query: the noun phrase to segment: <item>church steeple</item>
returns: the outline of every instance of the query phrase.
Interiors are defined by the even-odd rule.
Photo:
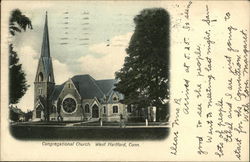
[[[34,85],[34,103],[35,107],[33,108],[37,111],[34,111],[34,118],[38,118],[42,119],[44,115],[41,115],[41,111],[45,114],[44,117],[46,116],[46,120],[48,120],[49,114],[49,109],[50,105],[49,103],[51,95],[53,92],[55,85],[53,69],[52,60],[50,56],[49,32],[48,29],[48,20],[47,11],[45,17],[45,22],[43,36],[43,40],[42,44],[41,53],[38,63],[37,71],[35,80]],[[42,107],[43,110],[38,109],[40,108],[38,107]]]
[[[49,38],[48,23],[47,16],[47,12],[46,10],[45,22],[43,35],[43,39],[41,53],[41,57],[50,57],[50,51]]]
[[[48,21],[48,16],[46,11],[45,20],[43,36],[43,39],[42,44],[41,53],[38,65],[36,77],[35,82],[47,82],[54,83],[54,78],[53,69],[52,60],[50,56],[50,47],[49,38]]]

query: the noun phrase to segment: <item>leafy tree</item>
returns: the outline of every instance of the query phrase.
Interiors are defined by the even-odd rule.
[[[32,27],[31,20],[29,18],[22,14],[22,12],[18,9],[16,9],[12,11],[11,14],[9,21],[9,30],[10,34],[14,36],[16,32],[26,31],[26,29],[27,27],[31,29],[32,29]]]
[[[169,28],[170,24],[169,15],[165,9],[159,8],[153,8],[151,9],[145,9],[140,12],[141,13],[134,18],[135,30],[132,36],[130,41],[129,46],[126,50],[128,56],[125,58],[125,62],[123,66],[120,71],[116,72],[116,77],[119,81],[116,85],[116,90],[124,94],[125,96],[124,103],[130,105],[130,104],[134,105],[137,109],[144,108],[151,106],[156,106],[157,110],[157,120],[161,120],[166,118],[168,112],[168,108],[169,88],[168,84],[169,80],[169,44],[170,46],[169,37]]]
[[[27,82],[25,78],[26,75],[25,74],[22,69],[22,65],[20,64],[19,63],[19,59],[17,54],[14,50],[13,52],[13,46],[11,43],[9,46],[9,82],[10,86],[9,93],[9,100],[10,104],[15,104],[19,102],[20,98],[24,95],[28,88]]]
[[[12,122],[13,121],[17,122],[19,119],[19,114],[14,111],[13,109],[9,109],[10,113],[9,114],[9,118]]]
[[[9,93],[9,102],[10,104],[14,104],[18,103],[20,99],[26,92],[29,86],[27,85],[26,76],[23,70],[22,71],[22,66],[19,62],[19,59],[17,54],[13,49],[13,44],[9,44]],[[9,31],[12,36],[14,36],[17,32],[26,31],[27,27],[31,29],[32,29],[32,27],[30,19],[24,15],[22,15],[21,11],[18,9],[16,9],[11,12],[11,15],[9,21]]]

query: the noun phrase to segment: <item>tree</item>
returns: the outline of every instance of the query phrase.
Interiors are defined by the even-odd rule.
[[[26,75],[25,74],[22,69],[22,66],[23,65],[19,64],[19,59],[17,54],[14,50],[13,52],[13,46],[11,43],[9,46],[9,85],[10,83],[9,90],[9,100],[10,104],[15,104],[19,102],[20,98],[24,95],[28,88],[27,82],[25,78]]]
[[[19,114],[14,111],[14,110],[10,108],[9,111],[10,109],[9,118],[10,120],[16,122],[19,120]]]
[[[10,104],[14,104],[18,103],[20,99],[26,92],[29,86],[27,85],[26,76],[23,70],[22,69],[22,64],[19,63],[19,59],[17,54],[13,49],[13,44],[9,44],[9,102]],[[9,31],[12,36],[14,36],[17,32],[26,31],[27,27],[31,29],[32,29],[32,27],[30,19],[24,15],[22,15],[21,11],[18,9],[16,9],[11,12],[11,15],[9,21]]]
[[[22,12],[18,9],[16,9],[12,11],[11,14],[9,21],[9,30],[10,34],[14,36],[16,32],[26,31],[26,28],[32,29],[32,27],[31,20],[29,18],[22,14]]]
[[[126,50],[128,56],[125,58],[125,62],[123,66],[120,71],[116,72],[116,77],[119,81],[116,85],[116,90],[125,95],[123,102],[128,105],[132,104],[138,109],[142,108],[146,108],[150,106],[156,106],[157,110],[157,120],[166,118],[168,110],[167,106],[169,97],[169,77],[169,44],[170,46],[169,37],[169,26],[170,24],[169,15],[165,9],[159,8],[154,8],[150,9],[145,9],[140,12],[141,13],[134,18],[135,30],[132,36],[128,47]]]

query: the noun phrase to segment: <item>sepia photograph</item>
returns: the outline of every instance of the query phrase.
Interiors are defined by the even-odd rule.
[[[134,7],[133,13],[126,13],[126,8],[121,6],[115,6],[117,9],[104,12],[107,6],[103,5],[98,6],[90,5],[88,6],[80,6],[76,9],[66,7],[60,11],[56,6],[43,10],[22,10],[15,7],[9,14],[9,113],[10,131],[13,137],[22,140],[138,140],[161,140],[167,138],[169,131],[169,61],[170,54],[169,45],[170,21],[168,11],[163,8],[144,8],[140,6]]]
[[[249,161],[249,145],[250,83],[249,79],[250,41],[249,1],[245,0],[216,1],[212,0],[201,1],[181,0],[160,0],[156,1],[146,0],[129,1],[125,0],[84,0],[64,1],[52,0],[41,1],[21,0],[2,0],[1,5],[1,55],[0,142],[0,160],[11,161],[221,161]]]

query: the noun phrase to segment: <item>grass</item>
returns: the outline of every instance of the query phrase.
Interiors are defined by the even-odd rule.
[[[84,123],[79,123],[83,121],[52,121],[48,122],[42,121],[38,121],[40,122],[29,122],[21,123],[23,122],[15,123],[13,124],[18,125],[30,125],[28,126],[35,125],[43,125],[64,126],[67,124],[74,124],[74,126],[100,126],[100,122],[99,121]],[[126,126],[145,126],[145,122],[125,122]],[[121,124],[118,122],[105,122],[104,120],[103,125],[104,126],[118,126]],[[149,126],[153,126],[166,125],[166,123],[160,122],[149,122],[148,124]]]
[[[74,127],[55,126],[29,125],[10,125],[10,131],[13,137],[20,140],[161,140],[167,137],[169,133],[169,128],[163,127],[146,127],[130,128],[108,127],[82,127],[72,126]]]

